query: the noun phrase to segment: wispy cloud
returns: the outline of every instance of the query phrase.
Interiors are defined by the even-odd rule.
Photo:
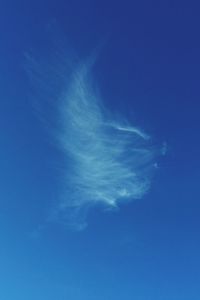
[[[108,207],[116,207],[119,203],[141,198],[149,190],[152,171],[155,167],[155,155],[150,136],[142,130],[127,123],[115,119],[111,119],[111,113],[107,113],[103,102],[95,88],[92,74],[91,65],[83,64],[73,72],[67,91],[62,97],[62,103],[60,108],[61,125],[59,138],[65,159],[65,191],[60,208],[62,212],[66,213],[66,217],[82,226],[85,221],[85,213],[91,207],[100,203]]]
[[[28,69],[31,74],[31,79],[35,81],[40,95],[37,99],[49,99],[45,101],[39,101],[37,106],[41,107],[41,102],[44,109],[39,110],[47,112],[48,116],[40,112],[40,116],[48,128],[54,123],[53,133],[56,138],[56,142],[62,151],[63,162],[62,169],[64,170],[62,191],[56,214],[60,218],[66,220],[72,225],[81,228],[85,227],[88,210],[99,204],[107,208],[117,208],[119,204],[141,198],[149,189],[153,171],[157,166],[155,159],[158,152],[152,144],[152,139],[144,130],[127,122],[124,117],[112,117],[112,111],[108,112],[105,106],[106,102],[101,97],[93,76],[93,67],[97,55],[93,55],[86,63],[79,63],[70,56],[66,59],[62,51],[58,53],[53,64],[49,62],[36,63],[32,56],[27,55]],[[166,146],[159,152],[166,152]],[[52,123],[52,116],[56,121]]]

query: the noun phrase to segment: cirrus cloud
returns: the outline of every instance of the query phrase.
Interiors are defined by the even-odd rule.
[[[65,172],[65,192],[63,195],[60,210],[73,222],[77,222],[82,227],[85,223],[85,219],[88,209],[93,206],[101,203],[107,207],[117,207],[119,203],[141,198],[149,190],[152,172],[155,167],[155,149],[152,145],[151,141],[151,137],[139,128],[131,125],[127,122],[115,119],[111,117],[111,113],[107,113],[102,100],[95,88],[90,64],[81,64],[73,73],[66,92],[62,97],[60,112],[61,125],[60,129],[59,138],[66,164],[64,168]]]

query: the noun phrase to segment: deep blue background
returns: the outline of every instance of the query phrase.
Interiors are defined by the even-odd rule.
[[[198,1],[87,1],[49,1],[1,1],[0,10],[0,162],[0,298],[4,300],[16,299],[61,300],[65,299],[80,300],[98,299],[151,300],[200,300],[200,217],[199,191],[200,165],[199,115],[200,111],[200,41],[199,37],[200,23],[199,13],[200,7]],[[121,207],[118,212],[108,212],[94,211],[89,215],[89,227],[81,232],[69,231],[64,225],[45,221],[59,193],[59,151],[51,144],[47,135],[35,113],[30,100],[31,89],[24,65],[24,53],[35,50],[43,55],[46,50],[44,36],[46,28],[55,24],[81,57],[87,57],[101,40],[107,39],[95,67],[96,77],[107,106],[114,112],[118,111],[153,135],[156,143],[167,142],[168,148],[167,155],[161,160],[149,194],[143,199]]]

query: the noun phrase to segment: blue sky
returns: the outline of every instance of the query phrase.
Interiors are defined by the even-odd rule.
[[[199,122],[200,100],[199,82],[200,76],[199,5],[197,1],[122,1],[35,1],[2,1],[0,5],[0,132],[1,136],[0,233],[0,298],[6,300],[15,299],[62,300],[107,299],[164,300],[183,299],[198,300],[200,296],[200,241],[199,232],[200,192],[199,187],[200,159]],[[132,147],[141,151],[139,156],[132,156]],[[161,155],[163,143],[167,145],[166,156]],[[145,132],[151,139],[140,138]],[[76,107],[82,107],[83,115]],[[135,189],[140,187],[136,197]],[[97,58],[90,64],[96,53]],[[85,68],[87,76],[83,76]]]

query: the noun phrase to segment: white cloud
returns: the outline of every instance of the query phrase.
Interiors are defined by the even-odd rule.
[[[81,226],[82,221],[84,225],[86,212],[92,206],[101,203],[108,207],[116,207],[120,203],[140,198],[149,190],[152,171],[155,167],[154,154],[154,149],[151,144],[150,136],[142,130],[127,123],[114,119],[110,119],[100,98],[94,87],[93,82],[91,67],[86,64],[79,67],[72,75],[67,91],[62,97],[60,111],[61,125],[59,138],[64,157],[66,158],[64,167],[65,173],[65,192],[62,198],[60,209],[71,222],[75,222]]]
[[[29,73],[32,81],[36,82],[38,93],[36,107],[41,119],[48,129],[56,138],[56,142],[61,150],[64,160],[62,168],[64,170],[63,187],[61,194],[61,199],[55,213],[60,218],[66,220],[72,225],[80,229],[85,227],[88,210],[93,206],[101,204],[108,209],[117,208],[119,204],[141,198],[149,190],[152,172],[158,167],[155,157],[158,152],[153,146],[151,137],[140,128],[126,121],[123,115],[121,119],[112,117],[112,112],[107,112],[104,101],[100,97],[95,84],[92,72],[92,67],[96,59],[97,52],[84,64],[80,64],[77,68],[77,60],[70,54],[65,57],[63,53],[68,51],[57,51],[57,57],[52,61],[41,59],[41,64],[30,55],[26,56]],[[48,47],[49,56],[54,58],[54,48]],[[166,154],[166,145],[163,145],[160,154]],[[52,121],[58,113],[57,121]]]

